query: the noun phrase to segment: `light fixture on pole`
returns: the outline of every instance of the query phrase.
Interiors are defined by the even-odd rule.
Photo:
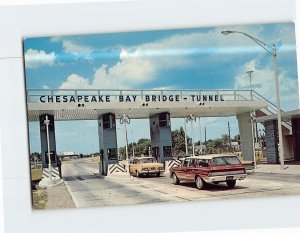
[[[196,121],[195,115],[194,117],[191,113],[187,118],[186,120],[187,122],[189,121],[191,122],[192,138],[192,155],[195,156],[195,152],[194,133],[193,125],[193,121]]]
[[[274,68],[274,75],[276,90],[277,113],[278,132],[279,142],[279,157],[280,161],[281,169],[284,169],[284,163],[283,138],[282,129],[281,125],[282,125],[280,101],[279,82],[278,77],[277,56],[277,51],[275,43],[271,46],[252,36],[246,33],[238,31],[233,31],[225,30],[221,32],[224,35],[228,35],[234,33],[242,34],[243,35],[247,37],[253,41],[261,47],[266,51],[273,56]]]
[[[50,147],[49,132],[49,126],[50,120],[48,119],[48,115],[46,115],[45,118],[44,123],[46,126],[47,143],[47,147],[48,163],[49,173],[50,183],[52,183],[52,169],[51,156]]]
[[[129,158],[128,157],[128,141],[127,128],[127,124],[130,124],[130,119],[125,113],[120,119],[120,124],[124,124],[125,129],[125,133],[126,145],[125,144],[126,151],[125,149],[126,157],[127,162]]]

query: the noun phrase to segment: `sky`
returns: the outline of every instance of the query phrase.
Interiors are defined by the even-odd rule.
[[[252,88],[257,92],[275,104],[275,95],[273,56],[247,37],[237,33],[224,36],[221,30],[241,31],[253,36],[270,45],[275,44],[277,49],[277,57],[280,88],[281,107],[285,111],[299,108],[297,64],[296,59],[295,32],[293,23],[284,23],[280,24],[268,24],[186,29],[130,32],[116,33],[29,38],[24,39],[24,48],[26,83],[26,89],[154,89],[250,89],[249,77],[247,71],[252,70]],[[97,121],[59,121],[55,122],[57,151],[73,151],[77,153],[89,153],[99,151]],[[204,127],[206,127],[207,139],[220,137],[224,134],[228,134],[227,122],[229,121],[233,136],[238,134],[238,127],[236,117],[221,117],[201,118],[199,128],[199,120],[194,124],[195,140],[204,139]],[[133,120],[128,127],[128,134],[129,142],[135,142],[140,138],[150,138],[149,120]],[[29,135],[31,152],[40,151],[39,126],[37,122],[29,122]],[[124,127],[117,122],[118,146],[125,146]],[[184,126],[184,119],[172,119],[172,130]],[[191,137],[191,127],[187,124],[187,133]]]

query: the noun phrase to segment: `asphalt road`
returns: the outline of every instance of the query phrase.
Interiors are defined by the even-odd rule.
[[[203,190],[198,190],[194,184],[190,183],[182,183],[179,185],[173,185],[171,180],[167,174],[160,177],[148,177],[138,178],[134,177],[128,178],[110,178],[94,175],[98,168],[98,164],[89,163],[83,160],[74,160],[63,164],[62,170],[64,179],[68,189],[77,207],[107,206],[118,205],[145,204],[149,203],[166,202],[193,201],[241,198],[264,197],[286,195],[293,195],[300,194],[300,176],[289,175],[254,173],[253,175],[248,175],[247,179],[242,181],[237,181],[235,189],[228,189],[226,184],[212,185],[208,185],[207,189]]]

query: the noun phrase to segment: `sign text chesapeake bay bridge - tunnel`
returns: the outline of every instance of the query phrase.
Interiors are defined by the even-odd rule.
[[[182,100],[195,101],[204,101],[202,102],[211,101],[224,101],[224,95],[219,95],[213,94],[215,95],[191,95],[182,97],[179,95],[146,95],[142,96],[136,95],[97,95],[41,95],[39,99],[40,103],[72,103],[70,102],[78,103],[99,102],[107,102],[116,101],[121,103],[124,102],[135,102],[139,101],[150,102],[178,102]]]

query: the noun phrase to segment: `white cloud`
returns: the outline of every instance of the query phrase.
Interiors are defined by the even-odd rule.
[[[67,79],[65,82],[63,82],[59,88],[60,89],[87,89],[91,87],[87,79],[80,76],[76,74],[71,74]]]
[[[28,49],[25,54],[25,60],[26,68],[34,69],[44,65],[53,65],[55,62],[56,56],[54,52],[48,53],[48,55],[45,51],[41,50]]]
[[[63,44],[64,52],[69,53],[75,55],[89,54],[94,50],[90,47],[81,45],[75,43],[75,42],[68,40],[63,40]]]
[[[271,102],[276,105],[276,101],[274,73],[273,64],[268,64],[265,69],[258,69],[256,66],[258,60],[252,60],[246,64],[236,76],[235,79],[236,84],[235,85],[235,89],[246,89],[250,90],[250,83],[248,74],[246,73],[249,69],[254,71],[252,74],[252,85],[253,89],[264,97]],[[298,105],[298,83],[297,79],[291,78],[285,70],[280,71],[278,76],[279,82],[280,95],[281,107],[284,110],[289,110],[296,109]]]

